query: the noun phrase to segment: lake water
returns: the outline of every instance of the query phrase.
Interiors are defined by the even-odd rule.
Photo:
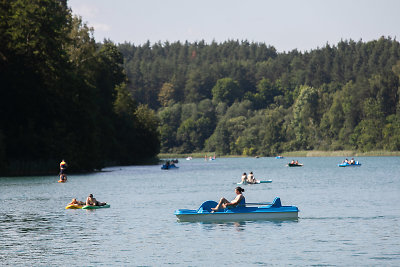
[[[69,175],[67,184],[57,183],[58,176],[0,178],[0,265],[39,266],[158,266],[169,264],[183,266],[238,266],[267,265],[286,266],[290,265],[343,266],[400,266],[400,157],[359,157],[362,167],[336,167],[344,158],[328,157],[324,158],[297,158],[305,167],[291,168],[284,166],[292,159],[258,158],[218,158],[214,161],[180,159],[179,169],[164,171],[158,166],[136,166],[107,168],[103,172],[84,175]],[[279,195],[283,205],[296,205],[300,210],[298,221],[253,221],[218,223],[178,223],[173,211],[182,208],[195,209],[205,200],[217,200],[223,196],[232,200],[235,196],[234,189],[242,173],[254,172],[256,178],[273,180],[271,184],[246,185],[244,194],[248,202],[269,202]],[[98,201],[107,201],[112,208],[95,210],[64,210],[66,204],[74,197],[83,200],[92,192]]]

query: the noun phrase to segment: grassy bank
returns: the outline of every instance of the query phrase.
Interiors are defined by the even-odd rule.
[[[342,150],[344,151],[300,151],[288,152],[282,153],[282,156],[289,157],[327,157],[351,157],[372,156],[400,156],[400,151],[373,151],[365,152],[346,150]]]
[[[204,158],[206,155],[208,159],[210,157],[212,157],[215,155],[216,158],[221,157],[227,158],[238,157],[246,157],[248,156],[240,155],[220,155],[216,153],[214,155],[214,152],[201,152],[199,153],[189,153],[185,154],[167,153],[162,153],[158,154],[158,158],[161,159],[166,159],[185,158],[189,157],[196,158]]]
[[[400,156],[400,151],[373,151],[365,152],[346,150],[340,151],[300,151],[286,152],[279,154],[285,157],[351,157],[372,156]],[[215,155],[213,152],[204,152],[202,153],[191,153],[183,154],[165,153],[161,153],[157,156],[161,159],[186,158],[190,156],[194,158],[204,158],[207,154],[207,157]],[[216,154],[216,157],[246,157],[242,155],[220,155]]]

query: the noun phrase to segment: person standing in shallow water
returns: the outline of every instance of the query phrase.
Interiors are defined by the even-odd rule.
[[[60,175],[66,176],[64,175],[66,175],[67,164],[63,158],[62,161],[60,163]]]
[[[212,210],[212,212],[218,211],[221,207],[224,208],[228,207],[229,206],[236,206],[239,204],[244,205],[245,203],[245,198],[243,194],[241,193],[245,191],[244,189],[240,187],[236,187],[235,190],[236,195],[235,199],[230,202],[225,198],[221,198],[218,204],[215,208],[211,208]]]
[[[63,158],[62,161],[60,163],[60,174],[59,172],[60,177],[60,181],[66,181],[67,179],[66,173],[67,165],[67,164]]]

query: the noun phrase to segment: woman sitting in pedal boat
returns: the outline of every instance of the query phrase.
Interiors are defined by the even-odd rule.
[[[212,212],[218,211],[221,207],[224,208],[228,207],[229,206],[237,206],[238,204],[243,205],[245,204],[245,198],[243,194],[241,193],[245,191],[244,189],[240,187],[236,187],[235,190],[236,195],[235,199],[230,202],[226,199],[225,198],[221,198],[218,204],[215,208],[211,208],[212,210]]]

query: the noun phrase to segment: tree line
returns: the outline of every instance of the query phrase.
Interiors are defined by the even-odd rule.
[[[344,40],[335,45],[327,44],[323,47],[308,51],[277,52],[275,48],[262,43],[232,40],[221,43],[185,42],[146,43],[138,46],[130,43],[119,44],[118,48],[124,57],[124,66],[128,79],[127,88],[137,102],[147,105],[156,112],[159,120],[159,129],[162,152],[183,153],[214,151],[221,154],[256,155],[272,155],[286,151],[303,150],[357,150],[361,151],[382,150],[396,151],[400,149],[400,108],[399,101],[400,49],[399,42],[389,37],[382,37],[369,42]]]
[[[185,153],[211,151],[221,154],[260,155],[272,155],[286,151],[303,150],[354,150],[367,151],[379,149],[395,151],[400,149],[400,108],[399,101],[400,49],[398,41],[389,37],[383,37],[369,42],[346,40],[309,51],[278,52],[274,47],[261,43],[233,40],[220,43],[192,42],[170,42],[136,45],[128,43],[115,45],[110,39],[97,44],[93,36],[94,29],[88,27],[81,18],[72,16],[65,0],[0,0],[0,175],[15,175],[57,172],[59,161],[64,158],[69,163],[70,171],[89,171],[113,164],[136,164],[153,158],[160,152]]]
[[[133,164],[145,161],[155,157],[159,151],[158,121],[155,113],[145,105],[135,102],[126,86],[127,80],[123,66],[123,57],[114,43],[108,40],[98,43],[94,40],[93,29],[87,26],[80,17],[73,17],[66,1],[61,0],[1,0],[0,5],[0,79],[1,83],[0,96],[0,175],[40,174],[57,172],[59,163],[63,158],[68,162],[70,171],[89,171],[113,164]]]

